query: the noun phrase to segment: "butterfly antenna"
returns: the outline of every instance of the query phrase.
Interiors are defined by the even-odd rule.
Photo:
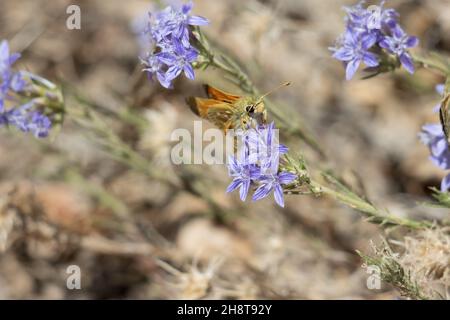
[[[256,106],[262,103],[263,99],[269,95],[283,87],[288,86],[292,83],[290,82],[284,82],[275,88],[266,93],[261,96],[256,104]]]

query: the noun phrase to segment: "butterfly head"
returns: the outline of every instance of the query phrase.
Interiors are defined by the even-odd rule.
[[[266,111],[264,104],[259,98],[253,97],[243,97],[239,103],[241,105],[242,115],[240,116],[242,125],[244,127],[252,126],[253,127],[257,126],[257,125],[265,123],[267,118]]]

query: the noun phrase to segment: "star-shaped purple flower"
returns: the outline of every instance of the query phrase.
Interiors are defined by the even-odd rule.
[[[283,189],[282,185],[286,185],[292,183],[298,177],[294,174],[289,172],[281,172],[274,175],[265,176],[259,179],[261,184],[255,192],[252,198],[253,201],[257,201],[262,199],[266,197],[273,191],[274,193],[274,197],[276,202],[280,207],[284,207],[284,200]]]
[[[244,159],[238,159],[234,156],[230,156],[228,166],[230,176],[233,177],[233,181],[231,183],[227,188],[226,192],[229,193],[239,188],[240,188],[240,199],[244,202],[247,197],[252,180],[256,179],[260,176],[260,171],[258,167],[254,164],[250,164]]]
[[[333,57],[346,63],[346,79],[351,80],[362,62],[364,62],[369,67],[375,67],[379,65],[379,62],[377,56],[368,50],[376,43],[377,39],[376,35],[369,33],[365,33],[361,34],[348,31],[344,34],[340,48],[333,48],[334,52]]]
[[[157,59],[162,63],[168,66],[168,68],[165,74],[166,81],[171,81],[177,77],[183,72],[188,79],[194,80],[195,78],[194,70],[191,64],[198,58],[198,51],[191,47],[188,48],[184,47],[182,43],[177,40],[174,40],[173,52],[163,52],[156,54]]]
[[[197,60],[198,52],[190,43],[190,26],[203,26],[209,24],[208,19],[198,16],[190,15],[193,5],[192,1],[182,5],[171,5],[160,11],[153,14],[149,14],[149,21],[138,38],[142,47],[149,47],[150,49],[142,60],[145,66],[144,71],[148,72],[150,79],[157,79],[164,88],[172,88],[172,81],[183,72],[188,79],[193,80],[195,76],[194,70],[192,64]],[[146,39],[149,35],[149,45],[142,44],[142,41]]]
[[[378,66],[380,60],[379,55],[382,47],[386,51],[380,54],[386,55],[387,53],[394,54],[398,57],[402,65],[410,72],[414,73],[414,66],[412,58],[407,50],[418,45],[418,38],[406,35],[398,23],[399,14],[396,10],[384,8],[385,0],[378,5],[372,5],[366,8],[364,6],[365,1],[360,1],[357,5],[345,8],[347,15],[345,19],[346,25],[345,31],[338,41],[338,45],[332,49],[334,58],[344,62],[346,66],[346,76],[347,80],[351,79],[354,75],[362,62],[370,68],[374,68]]]
[[[399,59],[402,65],[409,73],[413,74],[415,71],[414,63],[412,58],[407,50],[415,47],[420,43],[417,37],[407,35],[401,27],[396,23],[391,24],[392,36],[387,36],[382,39],[379,44],[381,47],[387,50],[391,53],[396,55]]]

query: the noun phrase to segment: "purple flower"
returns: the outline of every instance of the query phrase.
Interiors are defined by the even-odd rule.
[[[42,114],[37,111],[32,111],[33,105],[33,101],[19,107],[11,109],[7,111],[2,113],[0,120],[0,124],[5,125],[10,125],[14,126],[20,130],[24,132],[29,132],[33,134],[36,138],[43,138],[47,137],[51,128],[51,123],[50,119],[46,116]]]
[[[172,88],[172,81],[182,73],[189,79],[193,80],[195,76],[194,70],[192,65],[197,60],[198,52],[190,43],[190,26],[201,26],[209,24],[208,19],[198,16],[190,15],[193,5],[191,1],[186,4],[180,5],[173,4],[167,7],[163,10],[149,15],[149,19],[143,31],[139,35],[139,39],[141,46],[150,48],[142,60],[145,66],[144,71],[148,72],[150,79],[157,79],[164,88]],[[147,38],[149,43],[147,46],[141,42]]]
[[[9,98],[8,97],[8,91],[13,90],[14,92],[18,92],[22,90],[25,86],[25,82],[21,74],[13,72],[12,65],[20,58],[20,54],[16,53],[11,54],[9,49],[9,45],[7,41],[3,40],[0,44],[0,111],[3,110],[5,99]]]
[[[278,137],[278,132],[273,123],[266,125],[262,125],[256,128],[251,128],[238,134],[242,141],[239,152],[240,158],[231,156],[229,160],[229,175],[234,179],[227,189],[227,193],[240,188],[240,195],[242,202],[246,199],[251,185],[258,186],[252,198],[254,202],[267,197],[273,190],[276,203],[283,207],[284,205],[283,189],[282,185],[288,184],[294,181],[297,177],[295,174],[287,172],[280,172],[279,166],[280,160],[280,155],[286,154],[288,150],[286,146],[279,144]]]
[[[157,15],[158,27],[155,31],[159,39],[165,38],[170,35],[174,38],[179,39],[186,47],[190,46],[189,39],[189,26],[201,26],[208,25],[209,21],[205,18],[198,16],[190,16],[189,14],[193,7],[193,2],[189,2],[180,7],[170,6],[165,9]]]
[[[415,70],[413,61],[411,56],[408,52],[408,49],[416,47],[418,45],[419,41],[417,37],[407,35],[399,25],[395,23],[391,26],[392,28],[392,36],[387,36],[382,39],[379,44],[381,47],[387,50],[391,53],[396,55],[399,58],[402,65],[409,73],[413,74]]]
[[[162,63],[168,66],[168,68],[165,74],[166,81],[171,81],[177,77],[183,72],[188,79],[194,80],[195,76],[194,71],[192,64],[198,57],[198,51],[191,47],[186,49],[178,40],[174,40],[173,52],[161,52],[156,55],[157,59]]]
[[[258,162],[261,168],[262,172],[266,173],[267,172],[276,174],[278,172],[279,160],[280,155],[286,154],[288,151],[287,147],[279,143],[279,135],[274,123],[273,121],[272,123],[266,126],[261,126],[255,129],[252,128],[248,130],[247,137],[247,142],[249,158],[256,162]]]
[[[15,106],[18,95],[27,90],[28,83],[27,78],[22,71],[16,72],[12,71],[12,65],[20,58],[20,54],[16,53],[10,54],[8,42],[3,40],[0,44],[0,125],[13,126],[24,132],[30,132],[37,138],[43,138],[47,136],[51,126],[51,122],[49,118],[34,109],[34,103],[33,99],[20,106]],[[6,100],[10,101],[13,106],[6,110],[5,105]]]
[[[444,133],[440,124],[427,124],[422,127],[422,131],[419,135],[419,137],[424,144],[427,145],[430,151],[430,160],[437,166],[442,169],[446,170],[450,169],[450,150]]]
[[[346,79],[349,80],[353,77],[360,65],[362,61],[369,67],[376,67],[379,63],[377,56],[368,50],[376,43],[377,38],[373,34],[367,33],[359,34],[351,31],[347,31],[344,36],[340,47],[334,49],[333,57],[346,63]]]
[[[384,9],[385,1],[382,1],[379,6],[374,5],[364,8],[364,1],[360,1],[357,5],[345,8],[347,14],[346,19],[346,28],[344,33],[340,38],[336,47],[330,48],[333,53],[333,57],[345,63],[346,67],[346,79],[349,80],[353,77],[362,62],[370,68],[378,67],[380,58],[378,56],[381,47],[388,52],[397,56],[404,67],[410,72],[414,73],[414,65],[408,50],[418,45],[418,38],[406,35],[398,24],[398,20],[399,14],[393,9]]]
[[[442,169],[446,170],[450,169],[450,149],[443,131],[441,124],[427,124],[422,127],[422,131],[419,135],[419,137],[424,144],[427,145],[430,151],[430,160],[438,167]],[[450,188],[450,174],[443,178],[441,185],[441,191],[444,192],[448,191]]]
[[[246,161],[241,161],[232,155],[229,159],[229,165],[228,163],[229,170],[229,174],[233,179],[232,183],[228,187],[226,192],[229,193],[240,187],[240,198],[243,202],[246,199],[252,180],[259,176],[259,169],[255,164],[250,164]]]
[[[399,15],[394,9],[384,9],[385,1],[382,1],[379,6],[371,6],[367,8],[367,13],[368,11],[366,25],[369,30],[381,30],[387,26],[391,21],[396,21]]]
[[[46,116],[36,111],[31,115],[28,126],[28,131],[32,133],[36,138],[43,138],[47,137],[51,128],[51,123],[50,119]]]
[[[291,184],[297,177],[295,174],[288,172],[283,172],[273,175],[265,176],[259,179],[261,184],[255,192],[252,198],[253,202],[267,197],[273,190],[274,196],[276,202],[280,207],[284,207],[284,201],[283,190],[282,185]]]
[[[150,55],[145,59],[141,59],[145,67],[143,70],[147,72],[147,75],[150,80],[155,80],[155,77],[160,83],[160,84],[166,88],[170,88],[171,86],[171,81],[168,80],[165,74],[164,65],[156,55]]]
[[[20,58],[20,54],[16,53],[10,54],[8,41],[4,40],[0,43],[0,75],[3,77],[10,74],[12,65]]]

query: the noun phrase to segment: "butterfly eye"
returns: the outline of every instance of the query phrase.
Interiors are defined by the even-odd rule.
[[[255,109],[255,106],[254,105],[250,105],[246,107],[246,112],[252,114],[250,113],[254,113]]]

